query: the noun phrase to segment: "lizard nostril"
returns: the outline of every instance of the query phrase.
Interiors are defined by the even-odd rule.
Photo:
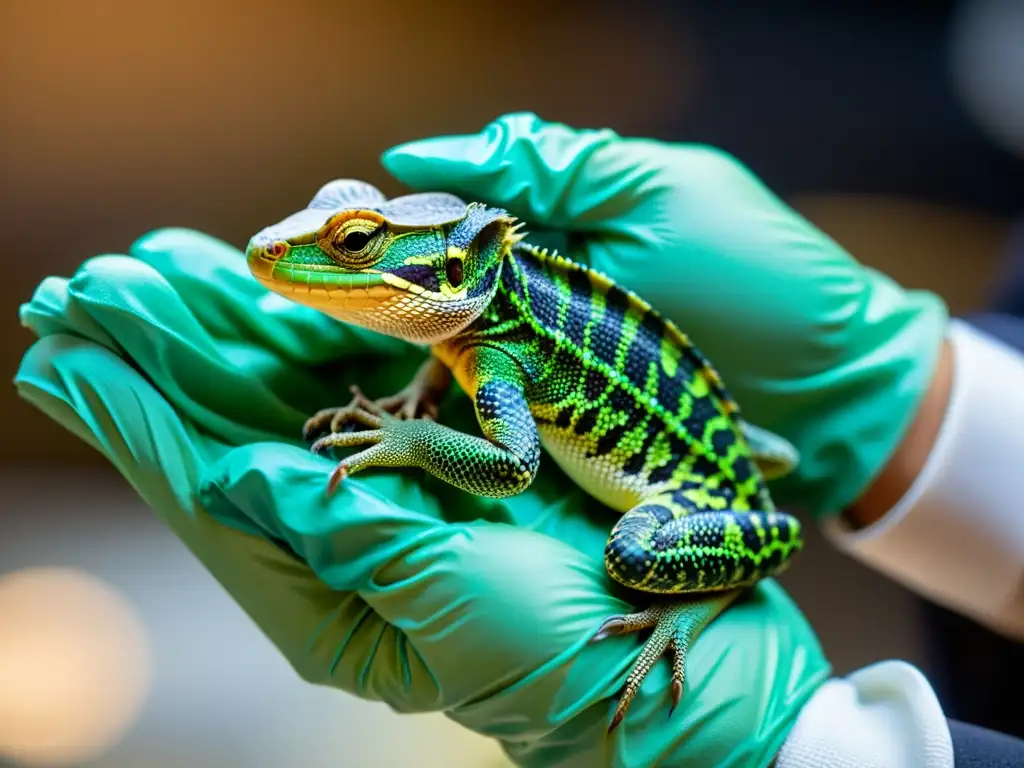
[[[266,245],[264,251],[266,257],[273,260],[277,260],[283,257],[288,251],[289,247],[287,243],[280,241],[276,241]]]

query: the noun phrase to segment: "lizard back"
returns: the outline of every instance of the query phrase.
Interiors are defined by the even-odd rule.
[[[528,383],[527,397],[545,449],[577,484],[608,505],[623,512],[660,491],[684,492],[686,507],[749,509],[762,497],[762,481],[736,422],[738,409],[711,364],[678,328],[639,297],[595,271],[559,255],[521,244],[504,260],[495,296],[479,319],[451,342],[461,347],[484,345],[503,350],[524,369]]]

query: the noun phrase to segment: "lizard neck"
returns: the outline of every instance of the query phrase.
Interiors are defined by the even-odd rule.
[[[451,344],[463,336],[476,324],[492,302],[498,289],[499,279],[497,275],[500,266],[484,278],[485,282],[470,289],[464,296],[446,303],[436,302],[429,306],[423,308],[414,316],[405,321],[403,335],[405,340],[428,345],[437,353],[437,349]]]
[[[528,382],[542,375],[550,361],[552,346],[550,336],[542,321],[549,309],[557,314],[560,297],[558,288],[543,268],[544,254],[529,246],[518,246],[504,259],[497,276],[494,293],[487,305],[475,320],[467,325],[463,331],[435,346],[433,353],[445,362],[457,360],[463,352],[472,347],[485,346],[502,351],[515,361],[523,371]]]

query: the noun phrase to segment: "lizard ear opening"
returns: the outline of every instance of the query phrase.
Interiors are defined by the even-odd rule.
[[[446,279],[451,287],[457,289],[461,286],[464,278],[464,266],[462,258],[458,257],[451,257],[446,260],[445,269]]]

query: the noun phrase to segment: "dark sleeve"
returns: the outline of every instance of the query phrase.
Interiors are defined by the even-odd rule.
[[[948,723],[953,742],[954,762],[956,768],[1016,768],[1024,766],[1024,740],[973,725],[950,719]]]

